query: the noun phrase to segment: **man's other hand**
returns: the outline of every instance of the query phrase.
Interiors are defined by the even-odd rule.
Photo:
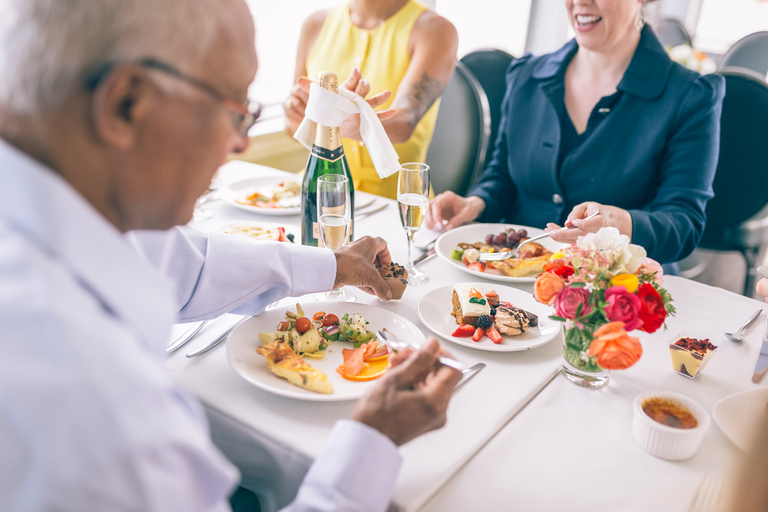
[[[380,238],[366,236],[341,248],[334,253],[336,258],[337,268],[334,290],[346,285],[355,286],[370,294],[375,295],[381,299],[388,301],[391,297],[391,290],[376,268],[386,266],[391,263],[391,258],[385,241]]]

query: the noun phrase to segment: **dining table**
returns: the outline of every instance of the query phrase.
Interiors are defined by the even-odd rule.
[[[717,403],[739,393],[767,387],[768,381],[753,384],[751,377],[760,350],[765,314],[746,331],[744,342],[729,341],[722,333],[734,329],[757,308],[766,308],[766,303],[680,277],[665,275],[665,285],[674,299],[677,315],[667,318],[665,327],[652,334],[632,332],[640,338],[644,352],[637,365],[610,374],[608,384],[600,389],[582,388],[562,376],[563,331],[549,342],[526,350],[503,352],[482,350],[441,339],[442,346],[467,367],[482,362],[486,366],[452,395],[445,426],[400,447],[403,460],[389,510],[416,511],[596,510],[629,511],[652,510],[686,511],[703,480],[714,475],[725,480],[735,473],[743,452],[714,420],[697,453],[685,461],[660,460],[645,451],[632,439],[633,401],[638,394],[653,391],[672,391],[697,401],[712,416]],[[277,510],[291,502],[306,471],[322,450],[335,422],[351,416],[356,401],[309,401],[282,396],[256,386],[241,377],[229,363],[225,343],[191,359],[185,355],[204,346],[241,318],[229,313],[207,323],[187,345],[169,355],[166,366],[175,379],[203,402],[214,443],[242,472],[242,486],[258,494],[263,511]],[[433,290],[460,282],[487,281],[488,287],[503,284],[531,295],[533,283],[498,283],[473,276],[437,256],[420,263],[418,268],[430,276],[426,283],[408,287],[401,300],[385,302],[352,287],[358,303],[380,308],[408,319],[429,337],[434,336],[419,318],[419,301]],[[408,256],[406,238],[395,201],[357,191],[356,204],[373,201],[382,210],[354,219],[355,238],[370,234],[386,240],[393,260],[404,264]],[[708,366],[693,380],[672,371],[669,345],[681,335],[710,339],[718,348]],[[249,212],[223,201],[208,201],[202,207],[213,215],[189,225],[210,232],[231,221],[276,222],[296,228],[302,222],[298,215],[276,217]],[[219,170],[215,181],[218,187],[250,178],[271,177],[300,180],[298,175],[242,161],[230,161]],[[440,235],[423,228],[416,243],[421,246]],[[286,298],[278,306],[306,303],[313,298]],[[189,326],[176,325],[172,337],[176,337]]]

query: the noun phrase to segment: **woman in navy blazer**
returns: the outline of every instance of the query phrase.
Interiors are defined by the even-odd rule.
[[[485,222],[507,222],[549,229],[553,239],[567,243],[604,226],[614,226],[648,251],[649,256],[663,263],[678,261],[692,252],[704,231],[706,202],[713,196],[712,184],[717,163],[720,115],[724,93],[724,78],[718,75],[701,75],[672,62],[652,31],[642,21],[642,3],[638,0],[565,0],[576,37],[555,53],[537,57],[528,55],[512,63],[507,73],[507,87],[493,159],[465,199],[449,191],[436,197],[430,206],[426,226],[451,228],[476,219]],[[555,233],[558,224],[577,225],[577,229]],[[589,221],[580,220],[599,209],[603,213]]]

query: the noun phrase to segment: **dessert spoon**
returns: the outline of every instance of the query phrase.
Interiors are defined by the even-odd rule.
[[[725,332],[724,331],[724,335],[731,340],[736,342],[740,342],[744,340],[743,331],[757,319],[762,311],[762,308],[758,308],[744,323],[735,333]]]

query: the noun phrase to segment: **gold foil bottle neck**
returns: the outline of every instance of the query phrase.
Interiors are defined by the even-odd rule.
[[[335,73],[328,71],[323,71],[317,74],[317,82],[319,86],[334,93],[338,93],[338,79]]]

